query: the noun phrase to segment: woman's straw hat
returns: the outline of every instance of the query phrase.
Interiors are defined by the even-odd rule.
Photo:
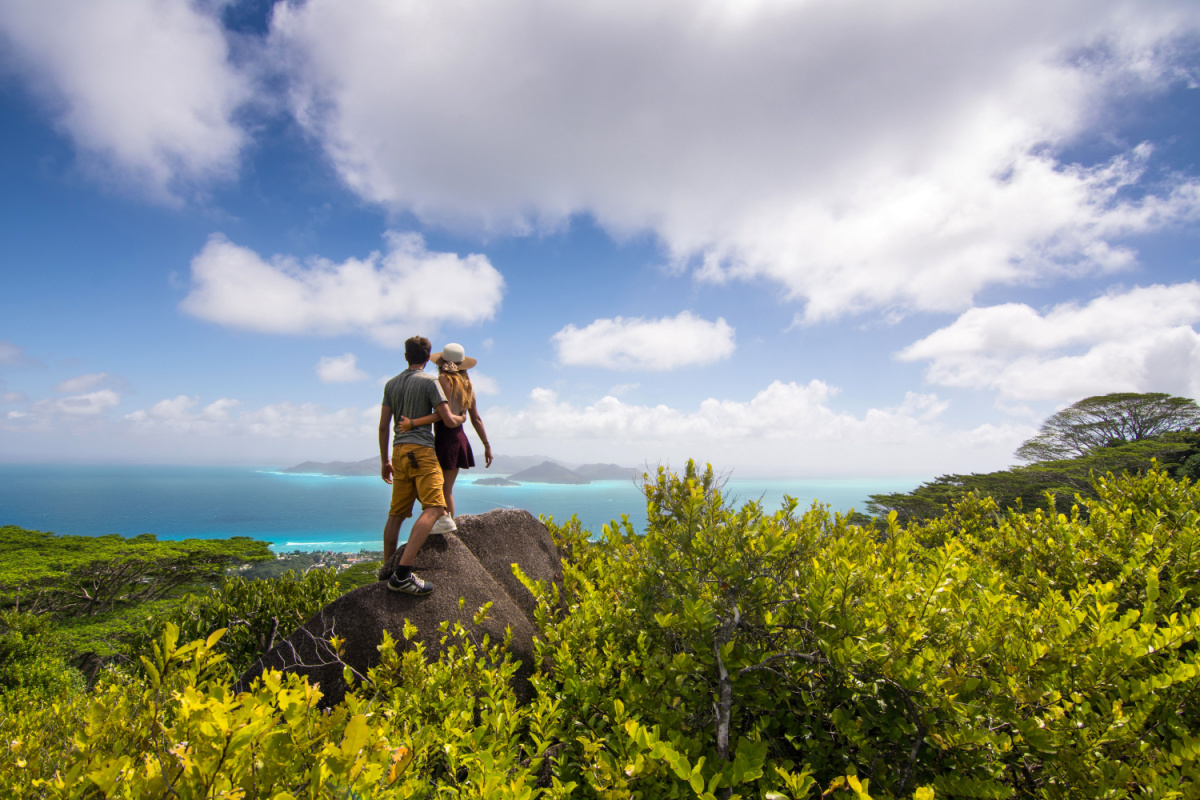
[[[455,364],[459,369],[468,370],[474,367],[477,363],[476,358],[469,358],[465,356],[465,351],[461,344],[451,343],[444,346],[443,350],[432,355],[431,359],[436,364],[440,366],[443,362],[449,362]]]

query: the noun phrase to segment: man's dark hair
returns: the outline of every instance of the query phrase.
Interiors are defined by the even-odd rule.
[[[406,360],[409,365],[424,364],[429,360],[432,348],[431,343],[427,338],[419,336],[414,336],[405,341],[405,346]]]

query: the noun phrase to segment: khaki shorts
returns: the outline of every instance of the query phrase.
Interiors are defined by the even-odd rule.
[[[446,507],[443,491],[443,474],[433,448],[415,444],[402,444],[393,451],[391,462],[393,471],[392,497],[389,516],[411,517],[414,502],[419,499],[422,509],[433,507]]]

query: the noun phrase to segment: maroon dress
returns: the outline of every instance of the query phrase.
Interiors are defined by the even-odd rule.
[[[468,438],[463,427],[449,427],[439,420],[434,423],[435,443],[435,450],[440,466],[444,469],[467,469],[475,466],[473,454]]]

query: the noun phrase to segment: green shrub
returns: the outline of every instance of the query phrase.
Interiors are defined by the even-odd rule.
[[[82,676],[68,665],[54,635],[54,626],[48,617],[13,611],[0,612],[0,695],[11,701],[16,696],[31,696],[54,701],[62,694],[82,689]]]
[[[147,618],[139,635],[133,639],[127,650],[136,659],[138,654],[147,652],[152,642],[161,638],[167,625],[174,625],[183,640],[206,639],[219,629],[227,631],[216,646],[231,673],[239,674],[277,643],[289,636],[315,613],[342,595],[340,576],[331,569],[314,569],[299,575],[290,571],[277,579],[224,578],[219,585],[202,594],[184,596],[171,610],[160,616]]]
[[[265,633],[303,619],[338,593],[333,576],[312,574],[279,583],[234,581],[186,603],[132,654],[141,669],[108,668],[89,693],[30,696],[0,705],[0,780],[14,797],[196,797],[757,798],[1191,798],[1200,796],[1200,609],[1200,488],[1159,473],[1098,480],[1075,512],[1001,510],[993,500],[969,496],[936,519],[902,528],[895,517],[864,528],[817,505],[800,513],[793,499],[771,513],[755,502],[729,508],[712,471],[689,464],[681,476],[662,470],[645,480],[649,525],[640,536],[625,519],[606,528],[597,542],[574,520],[547,523],[563,555],[562,585],[527,584],[538,598],[535,699],[519,706],[507,682],[515,669],[505,642],[491,642],[470,625],[443,626],[439,661],[427,664],[420,645],[400,653],[389,635],[380,644],[380,663],[332,712],[317,711],[318,687],[270,672],[245,694],[229,692],[230,658],[242,663],[262,647]]]
[[[540,614],[548,669],[538,689],[553,694],[564,711],[562,773],[602,796],[797,795],[789,786],[847,790],[850,775],[875,796],[1040,797],[1194,796],[1200,740],[1200,668],[1195,641],[1200,622],[1194,595],[1200,559],[1200,492],[1159,473],[1098,481],[1089,519],[1041,512],[1001,515],[992,501],[968,498],[945,517],[904,531],[893,516],[885,531],[859,528],[817,506],[798,517],[792,500],[772,516],[751,502],[736,512],[723,506],[711,473],[690,465],[682,477],[661,472],[647,486],[649,526],[644,536],[634,536],[628,525],[607,529],[603,543],[587,544],[570,525],[551,529],[573,557],[565,568],[563,597],[543,592]]]

